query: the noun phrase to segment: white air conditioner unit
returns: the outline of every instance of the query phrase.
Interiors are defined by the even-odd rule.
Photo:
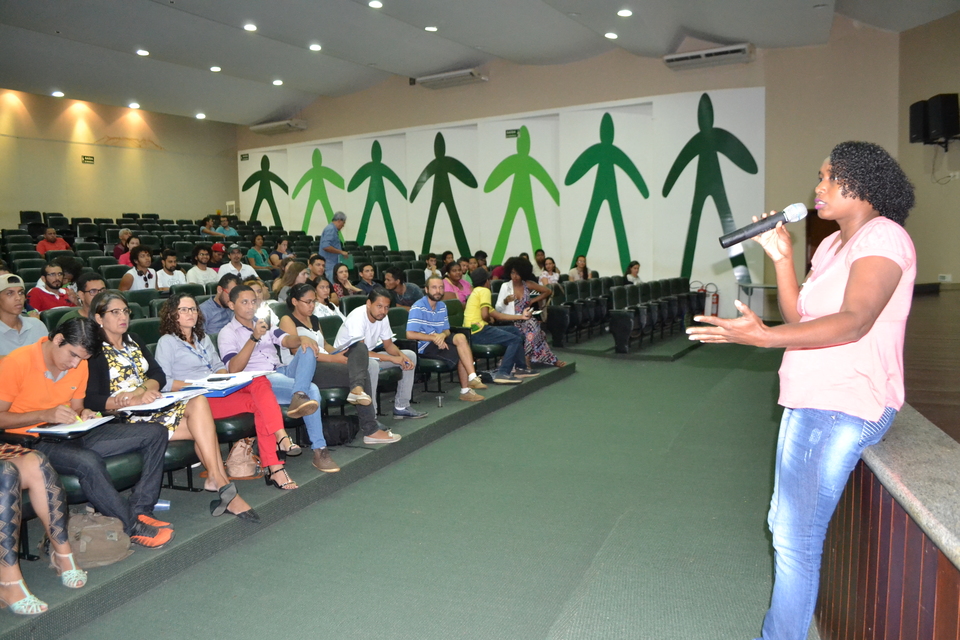
[[[411,84],[416,84],[428,88],[435,89],[439,89],[480,82],[485,82],[489,79],[480,73],[479,69],[465,69],[426,76],[415,79],[411,78]]]
[[[281,121],[271,122],[250,126],[250,131],[257,134],[264,135],[273,135],[306,130],[307,128],[307,121],[300,119],[290,119]]]
[[[755,47],[751,44],[746,43],[722,47],[667,55],[663,57],[664,64],[673,70],[715,66],[727,64],[745,63],[753,61],[755,57]]]

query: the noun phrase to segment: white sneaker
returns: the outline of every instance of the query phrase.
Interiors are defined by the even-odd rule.
[[[401,438],[401,436],[397,434],[393,434],[391,431],[387,431],[388,438],[379,438],[368,436],[364,436],[364,444],[386,444],[398,442]]]

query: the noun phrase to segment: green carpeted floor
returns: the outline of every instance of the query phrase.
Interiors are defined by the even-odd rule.
[[[707,346],[673,363],[622,361],[578,355],[576,375],[463,428],[199,564],[69,636],[73,638],[123,638],[157,634],[181,638],[300,638],[448,640],[452,638],[503,639],[748,639],[757,636],[771,587],[771,553],[765,524],[779,411],[775,404],[780,353],[736,346]]]

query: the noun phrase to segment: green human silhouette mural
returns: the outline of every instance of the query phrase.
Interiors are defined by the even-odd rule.
[[[757,164],[746,146],[727,130],[714,127],[714,115],[712,102],[705,92],[700,99],[698,107],[698,121],[699,131],[685,145],[671,167],[663,187],[663,197],[667,197],[684,169],[694,158],[698,159],[692,208],[681,270],[681,277],[690,277],[695,254],[699,224],[706,197],[712,197],[718,212],[724,234],[734,231],[736,227],[724,187],[718,154],[722,153],[739,168],[749,174],[756,174],[758,170]],[[741,245],[736,245],[727,250],[738,282],[746,284],[751,282],[750,276]]]
[[[517,212],[523,208],[527,222],[533,252],[542,248],[538,225],[534,208],[531,177],[536,178],[548,192],[555,202],[559,205],[559,191],[555,183],[541,164],[529,155],[530,149],[530,135],[526,126],[521,126],[516,143],[517,153],[506,158],[494,168],[484,186],[484,192],[488,193],[499,187],[507,178],[514,176],[506,212],[493,254],[491,264],[501,264],[504,256]]]
[[[434,177],[432,198],[422,248],[423,253],[429,252],[439,207],[443,204],[450,219],[458,250],[462,256],[472,255],[456,208],[449,178],[450,174],[470,188],[477,188],[478,184],[474,176],[464,164],[455,158],[445,155],[445,141],[442,133],[437,132],[434,144],[435,158],[427,165],[418,178],[410,195],[411,204],[430,177]]]
[[[627,155],[613,144],[614,138],[614,126],[611,114],[605,113],[601,119],[600,130],[600,142],[589,147],[573,162],[565,178],[565,185],[572,185],[580,179],[593,167],[597,167],[593,192],[588,210],[576,248],[572,255],[571,268],[575,265],[577,256],[587,254],[602,203],[606,200],[610,211],[617,243],[621,269],[625,270],[631,259],[629,248],[619,201],[616,179],[615,167],[619,167],[632,181],[644,198],[649,198],[649,191],[639,171]]]
[[[329,182],[340,189],[344,189],[344,178],[338,173],[329,167],[323,165],[322,152],[318,149],[314,149],[312,156],[312,167],[305,172],[294,189],[292,196],[295,199],[300,191],[307,183],[311,183],[306,211],[302,225],[302,230],[306,233],[309,229],[314,205],[319,201],[325,213],[327,223],[331,222],[334,212],[327,193],[326,182]]]
[[[274,198],[272,190],[271,182],[276,183],[285,193],[289,193],[288,186],[280,177],[270,171],[270,162],[267,156],[263,155],[261,161],[261,169],[251,174],[242,186],[242,191],[246,191],[254,186],[258,185],[256,200],[252,210],[250,221],[257,220],[259,209],[262,202],[266,202],[271,210],[275,225],[282,226],[282,224]]]
[[[406,187],[394,171],[382,162],[382,151],[379,141],[374,140],[371,147],[371,161],[361,166],[353,176],[346,189],[350,192],[356,190],[365,180],[370,179],[366,201],[356,238],[356,242],[360,245],[364,244],[371,214],[374,204],[379,204],[380,210],[383,217],[390,249],[395,251],[399,249],[386,195],[384,178],[390,181],[406,200],[407,194]]]

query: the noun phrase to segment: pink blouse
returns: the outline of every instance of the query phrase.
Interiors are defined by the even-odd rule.
[[[464,280],[462,278],[459,282],[460,287],[454,286],[448,278],[443,278],[444,288],[444,292],[452,292],[456,294],[461,303],[465,305],[467,299],[472,291],[472,286]]]

